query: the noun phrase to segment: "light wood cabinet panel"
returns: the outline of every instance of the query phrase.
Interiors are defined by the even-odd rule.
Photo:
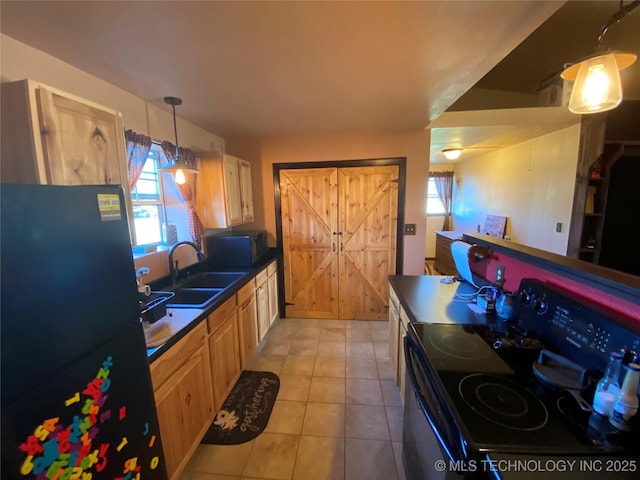
[[[161,368],[154,367],[157,362],[150,365],[157,411],[165,458],[169,477],[173,479],[179,477],[213,419],[213,400],[211,394],[211,382],[210,359],[208,343],[204,341],[203,333],[206,333],[206,326],[203,322],[164,355],[171,354],[177,365],[163,382],[159,381],[165,377],[166,365]],[[201,341],[200,346],[194,351],[190,351],[194,336]]]
[[[245,368],[254,351],[257,344],[257,311],[256,306],[255,283],[250,282],[238,292],[238,302],[239,304],[238,313],[241,368]]]
[[[268,330],[270,325],[269,298],[268,284],[267,282],[266,271],[264,271],[265,275],[262,279],[262,282],[257,282],[256,293],[257,320],[258,326],[258,342],[262,341]]]
[[[409,320],[409,319],[404,309],[400,305],[399,310],[399,315],[400,319],[399,326],[398,349],[398,385],[402,402],[404,404],[406,373],[406,363],[404,349],[404,337],[406,336]]]
[[[243,219],[242,200],[241,184],[240,167],[238,159],[229,155],[223,155],[223,165],[225,181],[226,201],[226,209],[227,221],[230,226],[241,224]]]
[[[196,180],[196,209],[205,228],[225,228],[253,222],[253,208],[251,174],[250,163],[227,154],[218,153],[200,153],[200,172]]]
[[[240,351],[239,347],[237,314],[235,309],[227,318],[209,337],[209,346],[211,363],[212,385],[215,411],[219,410],[238,377],[241,371],[240,362]]]
[[[269,325],[272,325],[279,317],[279,304],[278,287],[277,268],[277,264],[274,260],[268,267],[268,277],[267,284],[268,282],[269,310]]]
[[[392,365],[393,366],[396,383],[399,387],[398,367],[399,341],[400,316],[399,318],[399,300],[392,288],[390,288],[389,299],[389,354]]]
[[[249,162],[245,160],[239,160],[240,180],[240,187],[242,198],[242,217],[243,223],[253,222],[254,218],[251,172],[251,166]]]
[[[1,169],[2,181],[9,183],[31,183],[65,185],[77,185],[120,184],[124,190],[130,224],[133,220],[130,195],[122,114],[114,110],[30,80],[2,83],[2,144],[1,148],[2,156]]]

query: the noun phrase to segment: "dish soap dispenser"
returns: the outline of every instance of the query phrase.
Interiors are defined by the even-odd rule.
[[[612,352],[609,357],[609,362],[603,378],[599,381],[597,385],[593,403],[593,409],[598,413],[604,416],[609,416],[611,412],[613,405],[620,388],[619,383],[620,371],[622,363],[623,357],[622,353],[618,352]]]
[[[628,367],[622,386],[616,398],[609,420],[612,425],[621,430],[630,430],[631,426],[630,422],[632,417],[637,413],[639,401],[637,394],[638,385],[640,374],[640,365],[632,362]]]

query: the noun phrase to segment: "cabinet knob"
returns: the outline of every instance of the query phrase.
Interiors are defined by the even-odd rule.
[[[186,402],[187,406],[189,406],[191,402],[191,395],[192,394],[188,393],[185,399],[185,404]]]

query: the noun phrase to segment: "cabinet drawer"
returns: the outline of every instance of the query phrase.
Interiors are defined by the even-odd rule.
[[[270,276],[275,273],[277,272],[277,261],[272,261],[267,267],[267,275]]]
[[[243,306],[250,298],[254,294],[256,286],[255,277],[237,292],[237,306]]]
[[[208,329],[208,333],[211,334],[215,332],[224,322],[236,309],[236,295],[234,295],[224,303],[208,316],[207,321]]]
[[[159,358],[151,364],[150,369],[154,390],[157,390],[197,349],[203,345],[207,336],[207,328],[205,322],[202,322],[183,338],[166,352]]]
[[[259,286],[266,282],[268,277],[267,269],[264,269],[258,273],[255,278],[256,285]]]

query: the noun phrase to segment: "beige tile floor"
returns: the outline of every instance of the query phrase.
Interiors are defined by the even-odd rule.
[[[246,369],[272,371],[280,376],[280,388],[274,408],[265,431],[252,441],[234,446],[200,445],[180,479],[185,480],[279,479],[284,480],[404,480],[401,461],[402,407],[388,354],[388,322],[347,321],[306,319],[279,319],[271,328]]]

